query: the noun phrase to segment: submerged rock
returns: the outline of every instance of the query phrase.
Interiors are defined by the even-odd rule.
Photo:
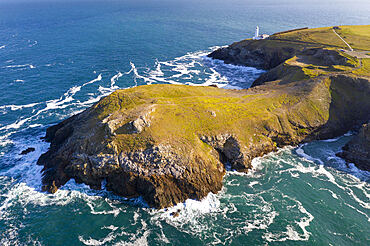
[[[31,147],[30,147],[26,149],[21,152],[20,155],[26,155],[30,153],[35,151],[35,148]]]

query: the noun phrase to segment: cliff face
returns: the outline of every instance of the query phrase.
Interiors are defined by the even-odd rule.
[[[226,63],[230,64],[247,66],[259,68],[263,69],[268,70],[277,66],[286,60],[294,56],[296,53],[305,48],[305,45],[295,45],[293,46],[288,43],[280,41],[264,40],[244,40],[246,41],[237,42],[227,47],[219,49],[211,53],[209,56],[215,59],[222,60]]]
[[[211,87],[197,87],[174,85],[151,85],[116,91],[85,111],[49,128],[46,134],[46,140],[51,142],[50,150],[39,158],[38,164],[43,166],[43,191],[55,192],[71,178],[88,185],[94,189],[100,189],[104,180],[107,189],[126,197],[135,197],[142,196],[151,207],[161,208],[171,206],[189,198],[200,199],[210,192],[218,192],[222,187],[222,179],[225,172],[224,164],[229,163],[233,169],[246,173],[250,167],[252,159],[272,151],[279,147],[318,139],[335,137],[348,131],[355,125],[369,120],[370,112],[370,77],[352,74],[353,70],[360,69],[358,62],[333,49],[301,44],[289,47],[284,46],[280,40],[276,45],[272,40],[248,41],[214,52],[210,56],[221,58],[220,53],[226,56],[229,62],[272,69],[258,80],[258,84],[247,90],[228,90]],[[235,47],[239,49],[239,53],[231,54]]]
[[[343,147],[343,151],[338,154],[337,155],[343,158],[348,162],[355,163],[358,168],[368,171],[370,171],[370,122],[366,123],[368,124],[363,124],[361,128],[357,134]]]

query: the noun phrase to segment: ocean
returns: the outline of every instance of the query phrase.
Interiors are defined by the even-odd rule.
[[[94,191],[71,180],[54,195],[41,192],[41,167],[36,165],[38,157],[48,149],[49,145],[39,138],[45,135],[46,128],[83,110],[117,89],[159,83],[209,85],[235,89],[246,88],[264,71],[253,68],[233,66],[208,59],[206,55],[217,48],[253,36],[257,24],[261,32],[269,34],[293,28],[370,23],[370,1],[323,1],[191,0],[116,1],[82,0],[57,1],[27,0],[0,0],[0,135],[0,245],[370,245],[370,173],[358,169],[352,164],[348,165],[334,154],[351,138],[351,132],[337,138],[284,148],[253,161],[253,170],[246,174],[228,171],[224,179],[224,188],[217,194],[210,194],[201,201],[189,200],[172,208],[157,210],[148,207],[140,198],[131,200],[116,196],[104,190]],[[24,156],[19,154],[29,146],[36,150]],[[175,218],[169,214],[179,209],[181,214]]]

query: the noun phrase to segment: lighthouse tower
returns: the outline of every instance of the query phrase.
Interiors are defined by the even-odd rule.
[[[253,40],[257,40],[268,39],[269,37],[269,35],[265,34],[260,35],[259,32],[259,26],[256,26],[255,35],[253,38]]]
[[[258,39],[259,37],[259,28],[257,25],[256,28],[254,39]]]

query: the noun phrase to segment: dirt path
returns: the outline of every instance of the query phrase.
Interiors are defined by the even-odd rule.
[[[354,51],[352,47],[334,30],[336,29],[332,29],[335,34],[349,47],[350,51]]]

